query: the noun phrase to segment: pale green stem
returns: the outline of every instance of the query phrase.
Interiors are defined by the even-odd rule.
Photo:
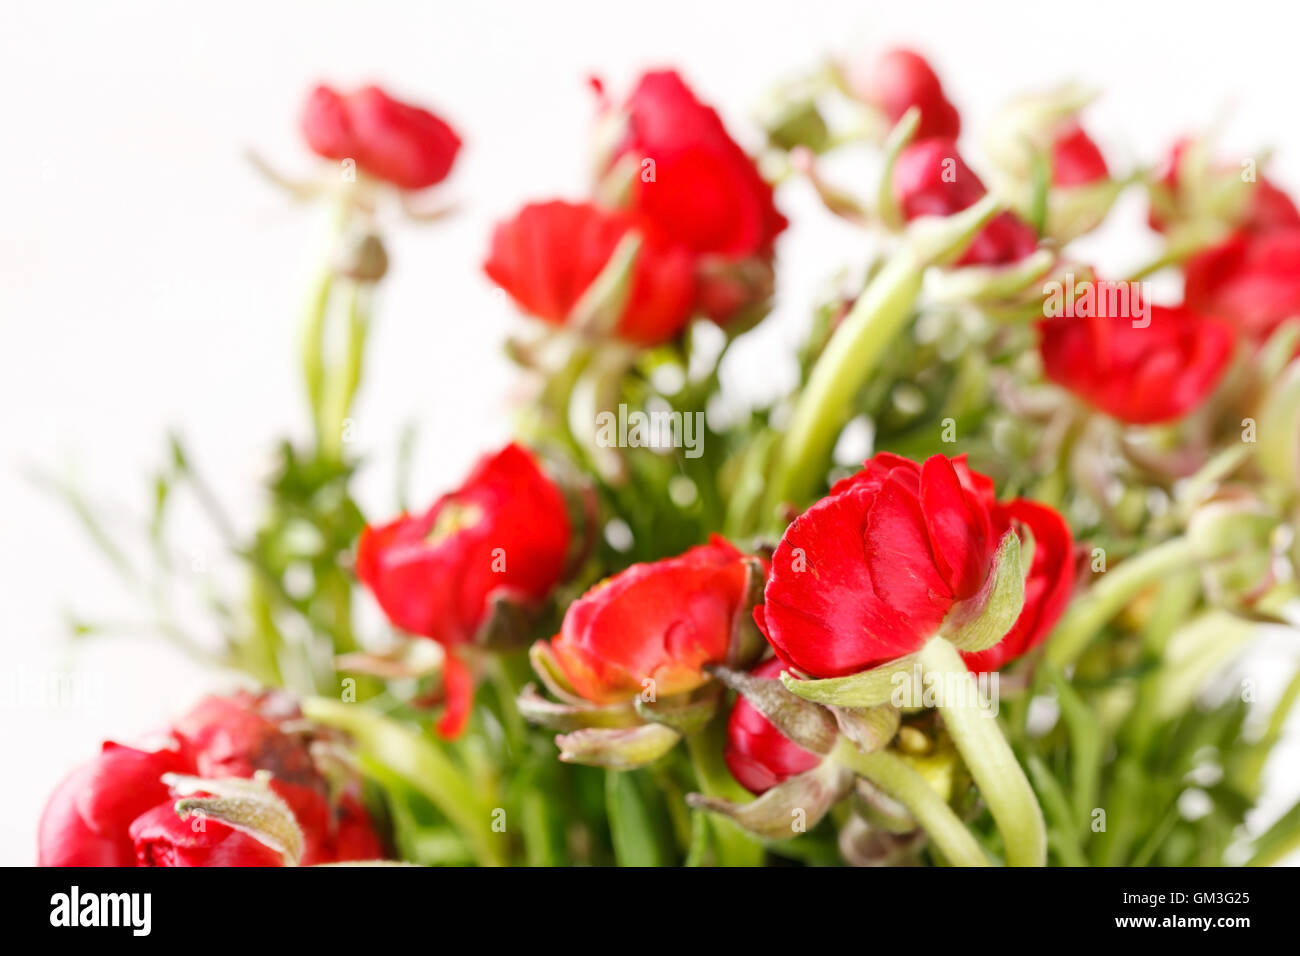
[[[315,284],[305,312],[303,325],[301,361],[313,427],[318,443],[323,439],[325,386],[324,336],[329,303],[333,286],[333,272],[327,268],[322,271]]]
[[[1197,558],[1191,541],[1184,537],[1175,537],[1143,553],[1127,558],[1113,570],[1106,571],[1099,582],[1073,603],[1057,625],[1047,644],[1046,659],[1051,665],[1063,669],[1074,662],[1104,625],[1147,587],[1192,564]]]
[[[833,759],[873,784],[904,806],[951,866],[989,866],[989,861],[972,834],[947,803],[927,782],[924,777],[893,752],[886,749],[864,754],[845,738],[841,738],[833,754]]]
[[[686,735],[687,747],[700,792],[736,803],[744,803],[752,800],[752,795],[735,781],[723,760],[722,720],[716,719],[696,733]],[[742,828],[730,820],[714,815],[706,821],[715,838],[718,866],[762,866],[764,851],[760,843]],[[706,812],[701,810],[695,810],[697,816]]]
[[[464,836],[482,865],[496,866],[505,864],[505,836],[492,830],[492,809],[482,802],[453,762],[425,737],[363,706],[325,698],[305,698],[300,705],[307,719],[342,729],[354,739],[362,752],[402,776],[434,805]]]
[[[981,703],[973,686],[964,686],[948,700],[949,690],[955,690],[958,681],[974,683],[974,679],[955,647],[942,637],[934,637],[919,651],[918,660],[923,671],[943,679],[938,703],[947,729],[978,787],[1001,833],[1008,864],[1015,866],[1043,866],[1046,862],[1046,830],[1042,811],[1032,788],[1004,735],[994,714]]]
[[[336,460],[341,458],[345,426],[359,387],[363,369],[365,349],[369,327],[369,290],[358,283],[352,283],[348,291],[348,303],[345,351],[341,362],[328,377],[321,427],[320,443],[325,454]]]

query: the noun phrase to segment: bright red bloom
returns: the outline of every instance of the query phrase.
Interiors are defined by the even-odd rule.
[[[449,174],[461,144],[460,138],[446,122],[424,109],[395,100],[377,87],[369,86],[349,94],[341,94],[326,85],[320,85],[309,95],[301,120],[302,131],[311,149],[323,157],[336,160],[353,159],[362,171],[404,189],[417,190],[443,181]]]
[[[1189,308],[1229,320],[1245,335],[1256,340],[1263,340],[1284,320],[1300,316],[1300,232],[1299,228],[1278,228],[1255,235],[1241,229],[1220,245],[1197,254],[1186,265],[1185,299]]]
[[[891,123],[896,123],[913,105],[921,110],[921,119],[915,136],[916,140],[938,137],[956,140],[961,130],[960,114],[945,96],[940,80],[930,65],[921,55],[907,49],[895,49],[884,53],[864,75],[849,74],[849,83],[855,95],[878,108]]]
[[[676,557],[632,566],[592,588],[568,608],[560,633],[551,640],[551,649],[566,678],[581,697],[602,704],[630,699],[645,690],[644,682],[652,679],[657,697],[689,691],[709,680],[702,666],[724,661],[735,633],[750,612],[746,604],[751,559],[716,535],[708,544],[695,547]]]
[[[1132,424],[1154,424],[1178,419],[1200,405],[1218,384],[1232,356],[1235,337],[1231,326],[1218,320],[1203,317],[1184,307],[1173,308],[1151,305],[1148,326],[1135,326],[1132,317],[1102,315],[1086,318],[1059,316],[1040,321],[1040,351],[1046,376],[1114,418]]]
[[[1260,233],[1280,228],[1300,228],[1300,210],[1286,193],[1265,177],[1259,176],[1238,219],[1234,224],[1239,229],[1252,233]],[[1184,138],[1174,142],[1157,183],[1164,188],[1175,208],[1182,209],[1185,202],[1180,183],[1180,171],[1185,154],[1192,144],[1192,140]],[[1153,207],[1148,214],[1148,222],[1152,229],[1163,232],[1171,224]],[[1231,166],[1217,166],[1214,171],[1216,175],[1235,178],[1240,171]]]
[[[991,480],[967,468],[965,460],[936,455],[921,464],[883,452],[865,463],[863,470],[841,482],[788,527],[774,555],[762,607],[754,615],[779,657],[789,666],[817,678],[848,676],[918,651],[936,632],[955,603],[974,597],[986,583],[1001,538],[1008,530],[1036,532],[1034,565],[1041,584],[1027,589],[1026,603],[1008,636],[1019,645],[968,656],[968,663],[978,668],[1004,665],[1041,639],[1060,613],[1071,582],[1061,580],[1070,565],[1068,530],[1060,519],[1049,520],[1046,507],[1015,502],[1001,507],[994,501]]]
[[[484,267],[489,277],[508,292],[523,311],[550,323],[563,326],[570,320],[574,307],[605,268],[618,245],[633,229],[642,237],[625,306],[614,330],[620,338],[648,346],[674,338],[692,317],[695,294],[695,259],[685,247],[664,245],[652,223],[640,221],[625,212],[601,209],[593,204],[555,201],[527,205],[512,219],[498,224],[493,233],[489,255]]]
[[[754,794],[760,794],[791,777],[817,766],[822,758],[790,740],[744,697],[739,696],[729,717],[724,758],[734,778]],[[785,667],[780,660],[774,657],[753,670],[754,677],[776,679]]]
[[[1066,187],[1087,185],[1108,178],[1109,172],[1105,159],[1097,145],[1078,123],[1073,121],[1064,125],[1056,134],[1052,142],[1051,157],[1052,183],[1057,186]]]
[[[174,809],[175,798],[160,778],[168,772],[204,778],[249,777],[261,769],[271,774],[270,787],[290,805],[304,838],[302,864],[383,857],[383,848],[362,805],[347,792],[332,807],[329,786],[312,762],[308,737],[283,729],[282,724],[301,720],[301,714],[276,694],[231,696],[206,699],[173,726],[169,746],[151,752],[108,742],[94,761],[74,771],[55,791],[47,805],[39,828],[39,863],[43,866],[276,866],[282,863],[280,855],[252,836],[212,818],[181,820]]]
[[[772,187],[761,176],[755,163],[729,135],[716,111],[700,102],[678,74],[671,70],[645,73],[623,106],[626,117],[626,132],[615,152],[616,158],[627,156],[636,161],[631,208],[657,225],[666,240],[684,245],[696,254],[718,255],[732,261],[769,252],[775,238],[789,223],[775,208]]]
[[[909,221],[922,216],[949,216],[966,209],[981,199],[987,191],[981,180],[963,161],[952,139],[932,138],[909,146],[902,151],[895,165],[892,184],[894,196],[905,219]],[[1012,263],[1033,252],[1037,246],[1037,237],[1033,228],[1008,211],[999,214],[980,231],[957,264],[962,265],[976,264],[995,265]]]

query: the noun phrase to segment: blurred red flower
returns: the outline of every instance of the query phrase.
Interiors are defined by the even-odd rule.
[[[744,697],[738,696],[728,721],[724,759],[734,778],[754,794],[760,794],[794,776],[818,765],[822,758],[790,740]],[[752,672],[754,676],[767,679],[776,679],[784,668],[781,660],[774,658],[763,663]]]

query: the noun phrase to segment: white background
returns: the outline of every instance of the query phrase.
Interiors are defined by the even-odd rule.
[[[317,78],[348,86],[372,79],[447,116],[468,143],[445,193],[462,207],[458,219],[428,228],[394,224],[388,245],[394,266],[383,292],[358,419],[361,449],[373,457],[362,481],[362,505],[379,517],[392,506],[393,447],[405,421],[421,428],[414,491],[422,499],[454,481],[472,458],[507,437],[511,375],[499,345],[516,320],[479,271],[491,223],[528,199],[582,193],[585,137],[594,104],[584,78],[597,72],[618,92],[644,67],[675,64],[745,142],[754,143],[750,111],[771,82],[814,66],[823,55],[865,56],[890,44],[909,43],[932,55],[972,134],[1007,95],[1075,76],[1105,92],[1089,119],[1115,166],[1154,161],[1176,134],[1225,119],[1225,144],[1246,156],[1271,143],[1277,179],[1300,188],[1300,123],[1296,123],[1295,13],[1283,4],[799,2],[385,3],[266,2],[73,4],[6,0],[0,31],[0,435],[0,863],[31,863],[39,808],[59,777],[109,735],[129,738],[160,723],[222,679],[193,665],[134,622],[141,618],[66,511],[24,477],[32,468],[75,478],[105,507],[117,535],[148,509],[147,474],[162,458],[164,430],[178,427],[243,528],[257,518],[256,484],[274,437],[305,427],[294,363],[298,314],[322,223],[256,178],[240,153],[254,146],[286,172],[314,169],[295,132],[301,98]],[[788,379],[783,353],[800,338],[818,284],[839,266],[860,262],[866,240],[826,217],[798,185],[778,199],[794,224],[781,242],[780,304],[748,354],[728,368],[728,386],[757,397]],[[1102,263],[1132,261],[1154,248],[1140,226],[1142,202],[1130,196],[1093,252]],[[79,675],[92,692],[78,707],[35,706],[20,693],[54,672]],[[207,573],[221,575],[221,546],[201,521],[185,519],[184,555]],[[67,643],[67,614],[119,620],[136,638]],[[1263,648],[1254,665],[1267,692],[1285,678],[1297,651],[1288,635]],[[1295,743],[1273,766],[1278,779],[1260,818],[1275,816],[1296,794]],[[968,159],[979,168],[978,136],[966,136]]]

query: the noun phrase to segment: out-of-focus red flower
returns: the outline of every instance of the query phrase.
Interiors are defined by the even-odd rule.
[[[1015,644],[965,656],[970,667],[987,670],[1009,662],[1040,641],[1060,613],[1070,588],[1070,536],[1061,519],[1044,506],[1016,502],[1001,506],[994,500],[991,480],[967,467],[964,459],[935,455],[919,466],[906,458],[882,452],[864,464],[863,470],[839,483],[788,527],[774,555],[762,606],[754,616],[779,657],[788,665],[816,678],[852,675],[917,651],[936,633],[953,605],[976,595],[987,581],[997,547],[1006,531],[1035,533],[1034,570],[1038,583],[1027,591],[1025,605],[1008,636]]]
[[[626,212],[601,209],[593,204],[552,201],[527,205],[513,218],[496,225],[484,271],[527,313],[552,324],[565,325],[571,318],[575,306],[606,266],[619,243],[634,229],[642,239],[624,305],[613,331],[622,339],[649,346],[674,338],[692,317],[695,288],[695,257],[683,246],[664,245],[657,227]]]
[[[1232,328],[1225,322],[1201,316],[1184,307],[1172,308],[1150,305],[1149,325],[1135,325],[1132,316],[1103,314],[1085,318],[1058,316],[1040,321],[1039,347],[1047,377],[1112,417],[1131,424],[1152,424],[1176,420],[1199,406],[1216,387],[1232,356],[1235,338]]]
[[[1107,164],[1099,148],[1077,121],[1071,121],[1062,126],[1056,133],[1052,141],[1051,152],[1052,183],[1057,186],[1066,187],[1087,185],[1106,179],[1109,175]]]
[[[1260,176],[1251,188],[1247,201],[1233,224],[1238,229],[1251,233],[1260,233],[1279,228],[1300,228],[1300,211],[1290,197],[1266,177]],[[1190,138],[1184,137],[1175,142],[1169,153],[1157,182],[1166,192],[1175,209],[1183,209],[1186,202],[1180,182],[1180,171],[1188,151],[1194,142]],[[1163,232],[1171,225],[1166,216],[1153,207],[1148,213],[1148,222],[1152,229]],[[1238,177],[1240,170],[1224,164],[1211,171],[1211,176]]]
[[[822,758],[790,740],[744,697],[740,696],[736,701],[728,721],[727,736],[724,758],[734,778],[754,794],[760,794],[794,776],[818,765]],[[776,679],[785,667],[780,660],[773,658],[753,670],[754,676],[767,679]]]
[[[749,613],[746,601],[750,558],[716,535],[708,544],[693,548],[676,557],[632,566],[594,587],[568,608],[560,631],[550,642],[554,657],[577,694],[599,705],[627,700],[646,690],[650,680],[657,698],[692,690],[709,679],[702,667],[724,661],[735,633]]]
[[[378,87],[368,86],[349,94],[342,94],[325,85],[319,85],[309,96],[302,115],[301,126],[305,139],[312,150],[323,157],[336,160],[353,159],[362,171],[404,189],[418,190],[438,183],[448,177],[461,143],[460,138],[447,123],[427,110],[395,100]]]
[[[282,856],[256,838],[213,818],[180,819],[175,810],[175,799],[161,777],[173,773],[213,780],[269,772],[269,787],[290,806],[303,837],[302,864],[380,858],[384,851],[366,812],[354,795],[346,792],[331,806],[329,785],[312,763],[308,738],[281,726],[302,716],[279,695],[242,693],[232,696],[207,698],[173,726],[168,747],[147,751],[108,742],[94,761],[74,771],[56,790],[47,805],[39,829],[39,864],[45,866],[281,866]]]
[[[676,71],[657,71],[644,74],[623,106],[627,128],[614,158],[632,157],[636,171],[632,191],[632,208],[656,224],[666,239],[684,245],[696,254],[720,256],[733,261],[770,251],[773,241],[788,223],[775,207],[772,188],[761,176],[755,163],[730,136],[715,110],[701,103]]]
[[[1194,256],[1186,265],[1185,300],[1190,309],[1229,320],[1245,335],[1256,340],[1263,340],[1285,319],[1300,317],[1300,228],[1275,228],[1259,234],[1240,229],[1221,244]]]
[[[933,138],[909,145],[901,152],[895,165],[892,183],[894,196],[905,219],[909,221],[922,216],[949,216],[968,208],[984,196],[987,191],[982,181],[965,163],[951,138]],[[1000,265],[1014,262],[1033,252],[1037,245],[1037,237],[1032,227],[1008,211],[995,216],[976,236],[958,264]]]
[[[573,534],[564,494],[530,452],[513,442],[495,454],[483,457],[459,489],[442,496],[422,515],[404,515],[384,525],[364,528],[357,549],[356,571],[395,628],[439,641],[447,652],[442,681],[446,710],[438,730],[448,737],[459,735],[468,716],[473,689],[472,677],[454,654],[454,647],[477,640],[498,600],[530,607],[545,599],[566,570]]]
[[[913,105],[921,110],[921,120],[915,135],[916,140],[938,137],[956,140],[961,130],[960,115],[945,95],[939,78],[926,59],[917,53],[906,49],[893,49],[881,55],[868,70],[860,71],[851,67],[847,78],[850,89],[856,97],[877,107],[891,123],[896,123]]]

